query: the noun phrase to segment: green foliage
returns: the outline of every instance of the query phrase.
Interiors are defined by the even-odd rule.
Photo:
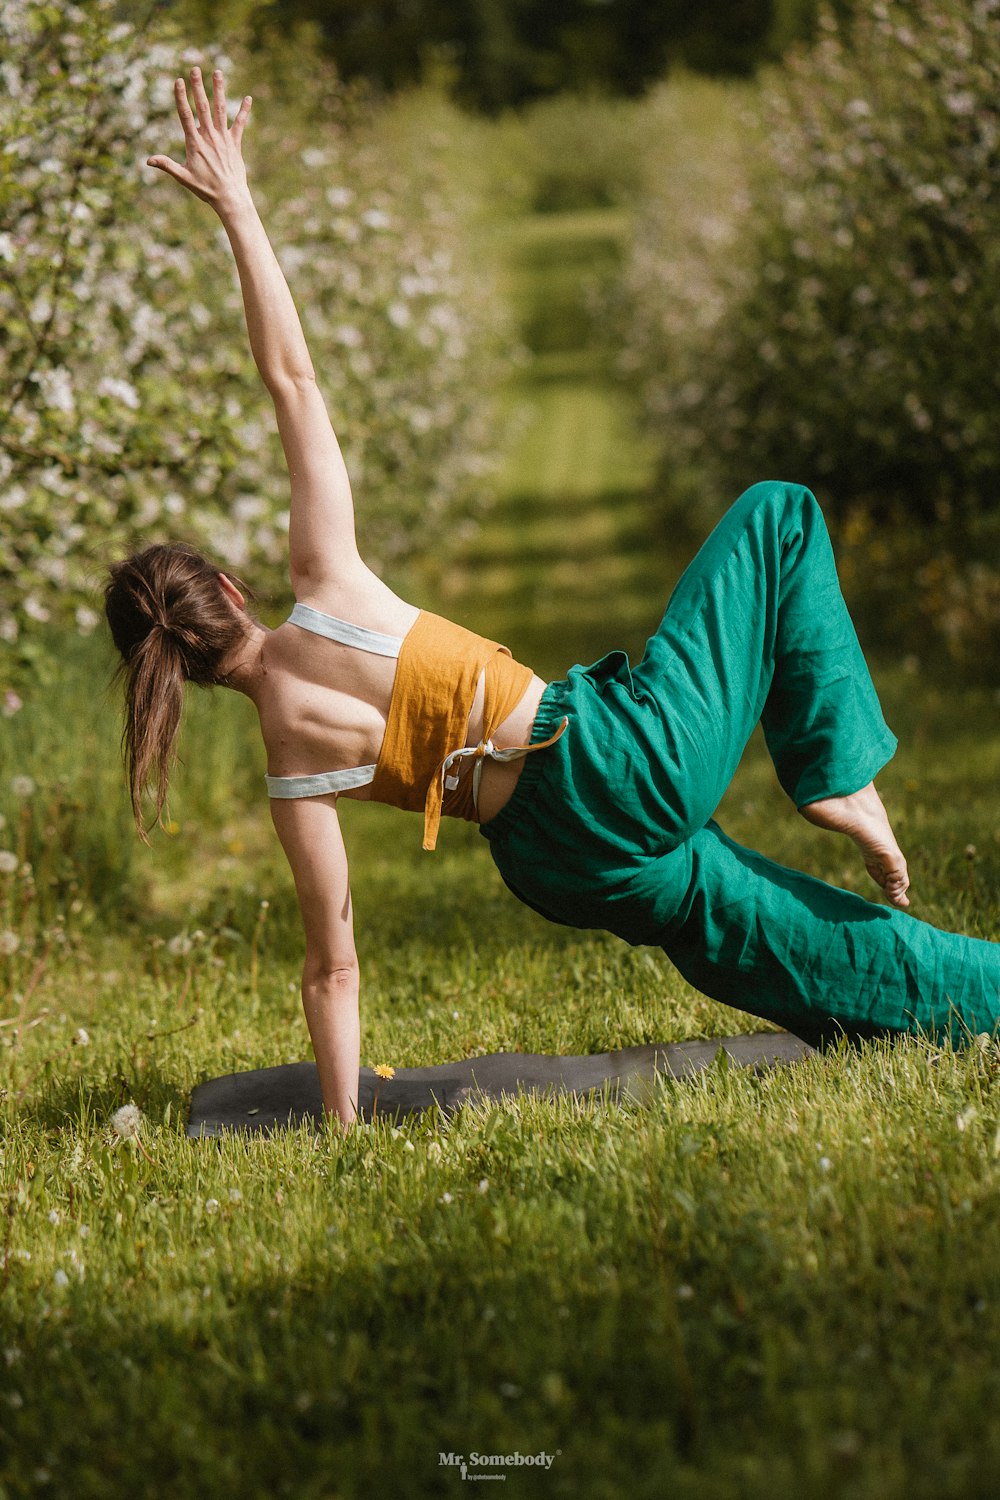
[[[883,516],[896,502],[909,521],[994,504],[1000,451],[996,421],[1000,376],[993,354],[999,337],[1000,219],[995,184],[1000,139],[995,108],[1000,76],[1000,32],[992,4],[957,0],[889,0],[860,12],[847,42],[828,19],[819,45],[770,79],[762,102],[766,152],[758,170],[736,166],[728,193],[713,202],[701,190],[698,207],[677,242],[661,233],[677,202],[677,185],[664,179],[655,147],[648,180],[653,201],[638,233],[631,280],[635,306],[629,363],[643,378],[648,409],[660,430],[669,463],[732,496],[761,473],[803,477],[838,511],[856,503]]]
[[[646,123],[638,105],[597,95],[563,94],[534,104],[516,116],[508,116],[499,128],[515,132],[521,143],[521,170],[528,175],[531,185],[530,207],[539,212],[563,212],[620,205],[634,194],[639,184],[641,155],[640,132]]]
[[[276,34],[299,20],[316,26],[344,78],[362,77],[387,90],[406,89],[436,71],[447,70],[454,96],[469,108],[493,114],[565,92],[637,95],[677,64],[715,75],[749,75],[763,62],[774,60],[791,44],[814,35],[819,0],[717,0],[711,7],[691,5],[688,0],[468,0],[458,5],[454,0],[168,0],[168,10],[187,37],[208,41],[245,19],[258,49],[269,50]],[[836,0],[838,13],[852,10],[855,0]],[[134,14],[142,0],[122,0],[122,8]]]
[[[2,419],[0,446],[0,649],[27,680],[35,666],[37,626],[73,615],[84,633],[98,622],[94,589],[106,561],[136,542],[180,534],[272,587],[281,580],[288,490],[268,402],[251,363],[232,263],[213,213],[141,165],[151,150],[181,151],[170,86],[182,55],[170,35],[109,24],[112,9],[12,0],[0,19],[5,88],[0,98],[0,256],[8,270],[0,286]],[[259,112],[246,140],[251,180],[300,305],[316,363],[354,478],[362,544],[373,565],[393,568],[438,538],[441,528],[480,509],[490,452],[484,409],[506,334],[489,274],[470,233],[479,209],[453,110],[429,94],[376,113],[354,96],[318,58],[298,52],[294,93],[287,53],[256,77],[237,45],[228,83],[235,98],[251,81]]]

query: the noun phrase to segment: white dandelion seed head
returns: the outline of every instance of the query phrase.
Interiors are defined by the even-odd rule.
[[[77,1029],[74,1035],[73,1040],[74,1045],[81,1046],[88,1046],[90,1041],[89,1033],[83,1027]]]
[[[139,1108],[133,1102],[119,1108],[112,1116],[110,1122],[111,1127],[120,1138],[124,1139],[137,1137],[142,1120],[142,1114]]]
[[[5,849],[0,849],[0,874],[13,874],[17,871],[19,863],[17,855],[12,851]]]
[[[0,929],[0,956],[11,956],[16,953],[20,945],[20,940],[19,935],[10,929]]]
[[[214,1214],[219,1210],[220,1204],[218,1199],[211,1197],[205,1200],[204,1209],[207,1214]]]
[[[19,775],[12,778],[10,785],[13,795],[21,800],[31,797],[36,789],[36,784],[32,777],[25,775]]]

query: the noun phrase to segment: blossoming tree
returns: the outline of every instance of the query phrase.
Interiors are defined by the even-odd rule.
[[[138,540],[182,535],[269,584],[281,556],[286,494],[269,408],[249,359],[235,274],[212,217],[166,191],[143,162],[170,137],[171,84],[181,62],[199,60],[167,35],[114,23],[111,0],[83,6],[7,0],[0,14],[0,573],[0,651],[11,677],[41,655],[38,625],[71,619],[83,633],[95,627],[103,562]],[[501,340],[486,276],[469,274],[461,259],[467,205],[439,161],[440,128],[428,141],[351,101],[331,72],[310,60],[304,101],[294,108],[253,77],[259,124],[246,145],[256,192],[303,312],[319,375],[344,437],[367,555],[388,564],[421,549],[441,526],[477,508],[489,449],[483,401],[495,378],[494,354]]]

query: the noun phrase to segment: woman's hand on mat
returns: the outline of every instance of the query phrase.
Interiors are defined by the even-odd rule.
[[[824,799],[799,808],[799,812],[809,821],[820,827],[844,833],[851,837],[861,850],[868,873],[882,889],[888,901],[899,909],[910,905],[907,893],[909,880],[906,862],[892,831],[885,808],[873,784],[847,796]]]
[[[253,104],[249,95],[244,97],[231,127],[227,123],[227,109],[223,76],[219,69],[212,76],[213,99],[209,101],[199,67],[191,69],[191,85],[197,119],[191,108],[184,79],[178,78],[175,83],[175,101],[185,140],[186,157],[183,166],[164,155],[152,155],[146,163],[172,177],[222,215],[249,197],[245,165],[242,158],[241,141]]]

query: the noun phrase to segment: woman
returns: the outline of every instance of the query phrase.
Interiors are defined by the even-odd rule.
[[[358,977],[346,856],[336,813],[339,795],[425,811],[424,846],[434,848],[441,813],[478,820],[505,881],[523,901],[559,923],[608,929],[630,942],[662,946],[687,979],[708,995],[778,1022],[811,1040],[920,1031],[962,1039],[997,1025],[1000,946],[934,929],[906,915],[907,869],[872,780],[895,750],[843,601],[822,516],[809,491],[785,484],[757,484],[730,509],[679,582],[661,625],[634,671],[621,651],[548,686],[497,645],[403,602],[365,566],[357,551],[350,487],[291,297],[248,190],[240,146],[252,103],[245,97],[229,129],[222,74],[214,73],[210,103],[198,68],[191,73],[196,119],[182,79],[175,84],[187,160],[148,159],[214,208],[226,228],[240,276],[252,353],[274,405],[291,481],[289,568],[296,604],[287,623],[268,631],[248,613],[240,583],[185,546],[152,547],[112,568],[105,605],[127,684],[126,746],[134,812],[143,837],[142,795],[153,774],[160,815],[186,680],[230,686],[255,702],[266,747],[271,815],[293,872],[307,939],[302,994],[327,1111],[346,1129],[355,1118],[359,1064]],[[759,719],[782,786],[810,822],[851,835],[891,906],[879,906],[776,864],[730,841],[710,818]]]

